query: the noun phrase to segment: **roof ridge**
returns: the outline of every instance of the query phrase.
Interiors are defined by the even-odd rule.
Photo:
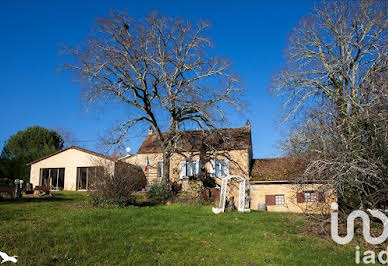
[[[67,150],[74,149],[91,154],[97,156],[110,160],[114,161],[114,159],[108,156],[89,150],[76,146],[73,145],[55,152],[43,157],[29,163],[26,165],[31,165],[38,162],[43,160],[60,153],[65,151]]]
[[[251,160],[265,160],[280,159],[286,159],[291,158],[289,159],[293,158],[297,158],[293,156],[281,156],[279,157],[274,157],[258,158],[254,158]]]
[[[197,129],[199,130],[185,130],[181,132],[197,132],[210,131],[223,130],[238,129],[245,129],[249,130],[250,129],[244,126],[241,127],[235,127],[221,128],[207,129],[203,130]]]
[[[181,132],[195,132],[212,131],[222,130],[239,129],[246,129],[247,131],[251,131],[251,129],[246,127],[247,126],[243,126],[241,127],[235,127],[221,128],[207,129],[203,130],[199,129],[195,130],[181,130]],[[146,137],[156,135],[155,133],[151,135],[147,135]],[[162,134],[167,133],[169,132],[167,131],[163,131]]]

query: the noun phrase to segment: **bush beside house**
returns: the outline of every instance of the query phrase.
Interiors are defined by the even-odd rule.
[[[164,203],[170,198],[172,194],[171,185],[165,182],[160,182],[162,183],[155,183],[150,186],[148,190],[148,194],[150,199],[156,203]]]
[[[144,174],[141,168],[133,165],[121,162],[116,162],[115,165],[114,174],[112,175],[108,167],[102,167],[96,177],[96,179],[92,186],[91,195],[93,204],[102,206],[107,205],[127,206],[135,204],[135,198],[133,193],[140,190],[145,187],[146,179]]]

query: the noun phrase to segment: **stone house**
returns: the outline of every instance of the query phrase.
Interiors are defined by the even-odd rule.
[[[202,175],[214,178],[218,184],[222,177],[228,175],[237,175],[249,180],[249,171],[252,158],[252,151],[251,128],[249,120],[244,127],[236,128],[227,128],[208,131],[195,130],[193,131],[183,131],[176,148],[176,152],[171,155],[170,162],[170,171],[169,175],[172,182],[179,182],[184,179],[191,178]],[[128,163],[140,166],[144,169],[147,180],[149,184],[160,181],[162,177],[163,167],[163,158],[162,147],[156,134],[150,129],[147,136],[136,154],[121,159]],[[238,187],[232,184],[229,189],[229,195],[234,195],[237,202]]]
[[[215,179],[216,183],[220,186],[222,177],[229,175],[236,175],[246,179],[246,193],[250,202],[250,209],[259,210],[261,205],[269,211],[292,212],[301,212],[305,211],[312,212],[329,211],[330,203],[336,200],[334,193],[325,196],[320,190],[324,184],[312,181],[307,183],[302,186],[295,184],[295,179],[302,175],[305,166],[293,158],[252,159],[253,150],[250,124],[248,120],[245,127],[220,129],[209,131],[184,131],[177,146],[177,152],[172,155],[170,161],[170,178],[172,182],[180,182],[185,179],[201,175],[207,175]],[[147,136],[136,154],[122,158],[125,162],[137,165],[143,168],[149,185],[162,179],[163,163],[162,148],[157,135],[150,129]],[[228,197],[234,196],[236,206],[239,195],[238,184],[232,181],[228,185]],[[205,147],[206,160],[204,162],[200,160],[201,147]]]
[[[246,126],[238,128],[217,129],[210,131],[183,131],[177,145],[176,152],[170,157],[170,178],[171,182],[178,181],[184,177],[192,177],[204,174],[215,177],[220,177],[228,175],[238,175],[248,179],[249,175],[250,164],[252,160],[252,152],[251,129],[250,124],[248,121]],[[135,155],[131,155],[122,159],[123,161],[140,166],[145,170],[146,176],[149,183],[157,182],[161,180],[163,168],[163,152],[157,135],[150,129],[147,136]],[[202,151],[202,160],[200,159]]]

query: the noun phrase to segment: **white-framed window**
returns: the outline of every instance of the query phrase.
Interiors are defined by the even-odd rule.
[[[191,177],[194,176],[198,176],[200,173],[200,161],[196,160],[198,161],[181,161],[180,164],[180,178],[182,178],[185,176]]]
[[[306,191],[305,193],[304,191],[304,196],[305,202],[316,202],[318,201],[317,194],[316,192],[312,191]]]
[[[215,160],[215,176],[220,177],[226,176],[229,175],[229,160],[225,159],[221,160],[216,159],[218,160]]]
[[[284,195],[275,195],[275,205],[283,205],[285,204],[285,200]]]
[[[190,176],[188,177],[195,176],[197,173],[197,169],[196,171],[197,166],[195,161],[191,162],[186,162],[186,176]]]

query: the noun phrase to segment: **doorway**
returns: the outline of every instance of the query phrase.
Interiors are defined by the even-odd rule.
[[[90,190],[93,186],[96,180],[97,176],[103,169],[103,167],[97,166],[93,167],[77,167],[77,189],[80,190]]]
[[[47,187],[51,190],[64,190],[64,186],[65,168],[41,168],[40,171],[40,182],[39,182],[41,186],[45,186]]]

